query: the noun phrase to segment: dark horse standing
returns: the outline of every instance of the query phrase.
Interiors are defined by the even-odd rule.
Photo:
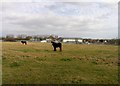
[[[62,44],[59,42],[55,42],[53,41],[51,42],[55,52],[57,47],[58,48],[59,46],[61,52],[62,50]]]
[[[21,41],[21,43],[27,45],[27,41]]]

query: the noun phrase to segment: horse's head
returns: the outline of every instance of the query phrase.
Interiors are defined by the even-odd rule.
[[[51,41],[52,45],[54,42],[55,41]]]

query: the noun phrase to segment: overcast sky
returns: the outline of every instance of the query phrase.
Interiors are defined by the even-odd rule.
[[[46,35],[53,34],[64,37],[72,37],[91,38],[114,38],[118,37],[118,3],[106,2],[2,2],[2,9],[0,9],[0,15],[2,15],[2,19],[0,22],[2,21],[2,34],[0,31],[0,35],[1,34],[4,36],[8,34],[12,34],[17,35],[22,34],[33,35],[37,35],[37,34],[41,35],[48,34]]]

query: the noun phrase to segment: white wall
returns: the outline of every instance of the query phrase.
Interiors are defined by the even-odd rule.
[[[76,40],[74,39],[63,39],[63,42],[71,41],[74,42]]]
[[[73,39],[63,39],[63,42],[67,42],[67,41],[71,42],[75,42],[77,40]],[[78,42],[83,42],[82,39],[78,39]]]
[[[78,39],[78,42],[83,42],[83,40],[82,39]]]

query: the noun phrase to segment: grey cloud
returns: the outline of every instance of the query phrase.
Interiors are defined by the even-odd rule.
[[[50,9],[47,9],[47,13],[42,14],[42,13],[31,14],[29,13],[20,12],[13,10],[15,11],[9,11],[13,9],[9,9],[8,12],[9,14],[3,16],[4,21],[3,22],[5,26],[2,28],[4,29],[3,34],[11,33],[16,34],[20,33],[33,34],[54,34],[64,36],[68,36],[73,37],[71,36],[86,37],[114,37],[116,33],[115,30],[112,34],[113,29],[117,26],[113,25],[108,25],[112,23],[113,22],[109,23],[109,24],[107,23],[111,21],[110,20],[109,18],[103,19],[109,15],[111,14],[109,13],[101,14],[100,16],[94,17],[95,16],[90,17],[89,15],[85,15],[75,16],[77,15],[71,16],[67,15],[65,16],[58,14],[57,14]],[[69,4],[78,5],[79,7],[80,3],[68,3]],[[108,35],[107,32],[108,32],[113,35]],[[85,7],[88,6],[89,8],[89,5],[85,5]],[[11,13],[9,13],[9,12],[13,12],[13,14]],[[65,2],[64,5],[67,4]],[[55,6],[54,9],[56,9]],[[109,30],[110,28],[111,30],[111,31]],[[49,8],[50,4],[48,7]],[[5,9],[7,9],[6,7]],[[15,16],[14,14],[15,12]]]

